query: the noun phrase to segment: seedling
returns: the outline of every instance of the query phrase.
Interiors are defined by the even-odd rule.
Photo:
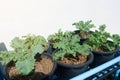
[[[116,34],[112,35],[108,32],[105,31],[106,25],[100,25],[99,28],[99,30],[97,30],[93,33],[91,34],[89,38],[86,42],[87,43],[92,47],[92,50],[95,50],[105,52],[113,51],[120,43],[120,36]],[[110,40],[112,41],[109,41]]]
[[[74,34],[73,32],[67,31],[62,35],[62,40],[58,42],[54,43],[53,47],[56,49],[58,49],[55,53],[54,58],[53,56],[54,60],[59,60],[61,58],[65,57],[67,55],[73,55],[71,56],[75,57],[78,55],[76,54],[89,55],[90,51],[89,52],[90,48],[89,50],[90,47],[86,44],[80,45],[79,43],[80,37],[79,36]]]
[[[0,52],[0,58],[2,58],[2,64],[6,64],[10,62],[11,61],[13,61],[15,64],[15,66],[19,72],[23,75],[28,75],[34,68],[34,64],[36,60],[35,58],[34,58],[37,53],[41,54],[43,53],[45,48],[47,45],[47,43],[44,37],[42,36],[38,36],[32,35],[34,36],[28,35],[26,36],[25,36],[20,39],[19,37],[16,37],[12,40],[11,47],[15,50],[11,51],[4,51]]]
[[[90,33],[90,29],[95,28],[94,24],[91,24],[91,22],[93,21],[89,20],[85,22],[84,21],[80,21],[72,24],[75,25],[76,29],[80,30],[80,31],[79,35],[83,38],[87,38],[88,36],[89,31]]]

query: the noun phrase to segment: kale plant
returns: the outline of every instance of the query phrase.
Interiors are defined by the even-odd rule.
[[[107,44],[107,46],[110,51],[114,50],[118,45],[119,47],[120,41],[120,36],[117,34],[112,34],[114,35],[110,35],[112,36],[110,37],[112,41],[112,42]]]
[[[74,57],[78,56],[77,55],[77,54],[88,55],[89,55],[89,51],[90,53],[89,49],[90,47],[89,46],[85,44],[81,45],[79,44],[80,38],[80,37],[72,32],[68,31],[67,31],[61,36],[63,36],[61,41],[54,43],[53,47],[56,49],[58,49],[53,57],[54,60],[57,60],[66,56],[67,55],[72,55]]]
[[[115,49],[120,42],[120,36],[118,35],[114,35],[116,34],[112,35],[108,32],[105,31],[106,25],[100,25],[99,28],[99,30],[97,30],[93,33],[91,34],[89,38],[86,42],[88,44],[92,47],[92,50],[97,50],[105,52],[111,51]]]
[[[21,38],[21,39],[18,37],[16,37],[12,40],[11,45],[11,47],[15,50],[11,51],[4,51],[0,52],[0,58],[2,58],[2,64],[6,64],[11,61],[14,61],[15,62],[15,66],[19,72],[21,72],[22,75],[27,75],[34,69],[34,65],[35,61],[36,61],[35,56],[37,53],[42,54],[44,52],[44,48],[48,45],[44,37],[42,36],[38,36],[32,35],[34,36],[28,35]]]
[[[83,37],[84,37],[84,35],[89,33],[90,29],[95,27],[94,24],[91,24],[92,20],[89,20],[85,22],[84,21],[80,21],[72,24],[75,25],[76,29],[79,29],[80,31],[80,36]]]
[[[51,44],[55,44],[54,43],[59,41],[62,40],[63,34],[63,33],[60,28],[57,33],[50,35],[49,35],[47,39],[48,39],[48,40]]]

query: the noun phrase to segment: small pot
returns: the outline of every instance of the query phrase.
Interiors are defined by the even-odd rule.
[[[0,44],[0,51],[6,51],[7,50],[6,46],[3,42],[1,43]]]
[[[52,44],[49,43],[49,48],[48,46],[47,52],[48,54],[52,54],[52,52],[56,49],[54,49]]]
[[[53,67],[51,71],[52,72],[50,72],[46,75],[43,77],[42,78],[38,76],[39,75],[42,75],[38,73],[37,75],[37,76],[33,77],[33,79],[31,80],[35,79],[36,80],[52,80],[53,78],[54,73],[56,69],[56,64],[52,59],[51,55],[44,53],[46,54],[43,54],[42,53],[41,58],[47,57],[46,56],[50,59],[51,59],[53,63]],[[4,70],[7,80],[12,80],[14,79],[10,79],[9,75],[8,74],[7,70],[9,66],[12,61],[10,62],[5,66]],[[31,73],[27,76],[34,74],[35,73]],[[27,77],[26,75],[25,77]],[[46,66],[47,66],[47,65],[46,64]]]
[[[88,38],[81,38],[80,41],[81,46]],[[79,34],[80,32],[80,30],[75,30],[75,32],[74,30],[75,34]],[[93,32],[93,31],[89,31],[88,34],[94,33]]]
[[[119,47],[118,47],[114,50],[109,52],[105,52],[93,51],[92,52],[94,56],[94,58],[93,63],[89,66],[92,68],[93,68],[102,64],[114,58],[115,58],[115,56],[117,53],[119,49]]]
[[[91,64],[93,60],[94,57],[92,53],[90,53],[89,57],[88,55],[88,59],[85,63],[81,64],[78,64],[74,65],[62,63],[58,61],[57,60],[58,67],[57,65],[56,75],[58,76],[58,80],[69,80],[69,79],[78,75],[88,70],[89,68],[89,64]],[[54,53],[53,52],[53,54],[54,54]]]
[[[116,57],[120,56],[120,45],[118,49],[118,50],[115,56]]]
[[[6,80],[5,76],[3,74],[3,70],[2,72],[3,68],[1,64],[0,65],[0,80]]]
[[[52,55],[52,53],[56,50],[58,49],[53,48],[53,43],[52,45],[49,41],[49,45],[47,51],[48,54]]]

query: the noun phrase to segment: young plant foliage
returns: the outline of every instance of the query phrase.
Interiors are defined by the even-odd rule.
[[[80,30],[80,33],[79,33],[82,38],[83,36],[82,35],[88,34],[90,31],[90,29],[95,28],[95,25],[91,23],[92,21],[93,20],[89,20],[85,22],[83,21],[81,21],[73,23],[74,26],[75,24],[76,29]]]
[[[79,36],[74,34],[73,32],[67,31],[59,38],[63,37],[61,38],[63,39],[53,44],[53,47],[56,49],[58,49],[55,54],[53,58],[55,59],[53,60],[57,60],[66,56],[67,55],[73,55],[71,56],[75,57],[78,55],[76,54],[89,55],[89,51],[90,53],[89,49],[90,47],[86,44],[81,45],[79,44],[80,38]]]
[[[49,37],[47,38],[50,43],[53,44],[56,42],[60,41],[60,39],[61,41],[63,37],[63,33],[60,28],[57,33],[47,36]]]
[[[15,65],[18,71],[22,73],[22,75],[28,75],[34,68],[34,64],[36,60],[34,59],[36,58],[34,58],[37,53],[42,54],[44,50],[45,46],[47,46],[47,43],[44,37],[42,36],[38,36],[32,35],[34,36],[28,35],[26,36],[25,36],[20,39],[19,37],[16,37],[12,40],[11,47],[15,50],[11,51],[4,51],[0,52],[0,58],[2,58],[2,64],[6,64],[11,61],[14,61],[15,63]]]
[[[97,30],[93,33],[91,34],[89,38],[86,42],[87,43],[92,47],[92,50],[99,50],[105,52],[111,51],[115,49],[120,43],[120,36],[116,34],[111,35],[110,33],[105,31],[106,25],[100,25],[99,28],[99,30]]]

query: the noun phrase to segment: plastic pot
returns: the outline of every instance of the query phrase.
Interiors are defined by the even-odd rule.
[[[84,64],[79,64],[73,65],[62,63],[58,61],[57,62],[58,65],[56,70],[56,74],[58,78],[58,80],[69,80],[69,79],[78,75],[88,70],[89,68],[89,64],[91,64],[93,60],[94,57],[92,53],[90,53],[90,56],[89,54],[87,62],[83,63]]]
[[[94,56],[94,59],[91,65],[89,66],[92,68],[93,68],[102,64],[114,58],[115,58],[116,55],[119,49],[119,47],[116,48],[116,49],[110,52],[106,52],[92,51],[92,52]]]
[[[6,51],[7,49],[4,43],[2,43],[4,42],[0,43],[0,51]]]
[[[54,49],[52,44],[49,43],[49,48],[48,46],[47,52],[48,54],[52,54],[52,52],[56,49]]]
[[[81,46],[88,38],[81,38],[80,41]],[[75,34],[79,34],[80,32],[80,30],[75,30],[75,32],[74,30]],[[93,32],[93,31],[89,31],[88,34],[94,33]]]
[[[115,57],[116,57],[120,56],[120,45],[117,52],[115,55]]]
[[[5,76],[3,74],[3,67],[1,63],[0,64],[0,80],[6,80]],[[6,51],[7,50],[6,46],[3,42],[1,43],[0,44],[0,51]],[[0,57],[0,62],[2,60]]]
[[[51,55],[44,53],[46,54],[42,54],[41,57],[42,58],[46,57],[46,56],[50,59],[51,59],[53,63],[53,67],[51,71],[51,72],[48,73],[48,74],[41,78],[41,77],[38,76],[42,74],[39,73],[31,73],[27,76],[29,76],[33,74],[38,74],[36,75],[30,79],[33,80],[52,80],[53,78],[54,73],[56,69],[56,65],[57,67],[56,62],[53,61]],[[8,74],[7,70],[12,61],[10,62],[6,65],[4,69],[4,73],[7,79],[8,80],[17,80],[15,79],[10,79],[9,75]],[[25,77],[27,77],[26,75]],[[24,64],[23,63],[23,65],[24,65]],[[46,66],[47,66],[47,65],[46,64]]]

